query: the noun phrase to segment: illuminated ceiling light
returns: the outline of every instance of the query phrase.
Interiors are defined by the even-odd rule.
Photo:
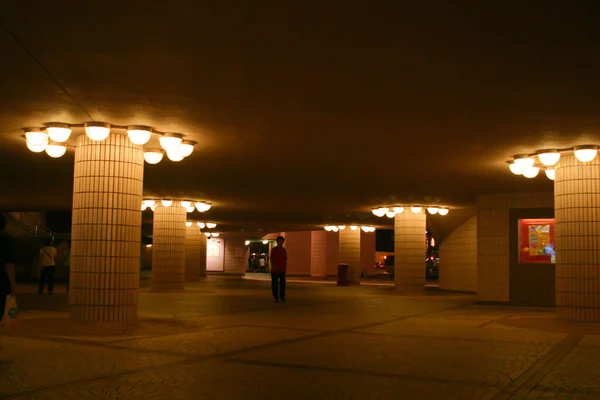
[[[351,225],[350,228],[353,232],[354,231],[358,229],[358,226],[354,225]]]
[[[447,208],[441,208],[438,210],[438,214],[442,216],[444,216],[448,214],[449,213],[449,209]]]
[[[133,144],[139,145],[143,145],[147,143],[150,139],[152,134],[152,128],[144,126],[129,126],[127,130],[128,137]]]
[[[211,233],[209,232],[205,232],[204,235],[208,237],[212,236],[211,235]]]
[[[184,208],[186,208],[186,209],[191,206],[192,202],[190,201],[180,201],[180,205]]]
[[[267,244],[270,242],[267,240],[263,240],[262,243],[266,245]]]
[[[156,207],[156,204],[154,204],[149,207],[152,209],[150,210],[155,211]]]
[[[179,154],[185,158],[192,154],[196,142],[187,140],[182,140],[181,144],[178,146],[177,151]]]
[[[183,140],[181,134],[171,133],[167,133],[162,136],[159,139],[160,146],[168,153],[171,152],[178,155],[177,151],[176,151]]]
[[[386,217],[390,218],[394,218],[396,214],[394,211],[387,211],[385,214]]]
[[[47,133],[43,132],[38,128],[24,128],[25,135],[27,142],[32,144],[34,146],[40,146],[43,144],[48,142],[48,137]]]
[[[555,180],[555,169],[551,168],[549,168],[545,170],[545,173],[548,179],[553,180]]]
[[[210,234],[212,235],[211,236],[213,237],[217,237],[221,234],[214,232]]]
[[[201,229],[204,229],[206,226],[204,222],[199,222],[201,221],[197,222],[197,226]]]
[[[53,158],[59,158],[63,156],[66,152],[67,148],[66,145],[52,142],[51,142],[46,146],[45,150],[48,155]]]
[[[543,165],[548,166],[552,166],[556,164],[559,160],[561,155],[560,154],[557,150],[551,150],[547,149],[549,150],[541,150],[537,152],[537,155],[539,160]]]
[[[191,227],[193,223],[191,222],[193,221],[186,221],[186,227]]]
[[[200,212],[204,212],[208,211],[211,207],[211,205],[206,203],[207,202],[196,202],[195,205],[196,209]]]
[[[381,207],[376,209],[372,212],[378,217],[382,217],[390,210],[386,207]]]
[[[171,200],[161,200],[161,203],[163,207],[170,207],[172,205],[173,201]]]
[[[187,213],[191,213],[195,211],[195,207],[193,206],[188,206],[190,207],[186,207],[186,211]]]
[[[336,226],[333,226],[332,229],[333,232],[338,232],[339,230],[340,229]]]
[[[435,240],[432,236],[430,243],[430,244],[433,248],[435,245]]]
[[[344,225],[339,225],[338,228],[340,230],[345,230],[346,228],[346,226]]]
[[[167,155],[168,159],[174,162],[179,162],[183,160],[185,158],[175,150],[173,151],[167,151]]]
[[[141,211],[143,211],[147,209],[148,207],[148,206],[143,200],[141,206]]]
[[[586,145],[584,146],[580,146],[574,147],[574,152],[575,156],[579,161],[584,162],[589,162],[593,160],[596,156],[598,151],[598,146]]]
[[[46,126],[46,130],[50,139],[51,140],[58,143],[62,143],[68,140],[70,136],[72,131],[67,124],[59,123],[47,123]]]
[[[541,168],[532,166],[527,169],[526,168],[523,172],[523,176],[530,179],[533,178],[535,178],[538,174],[540,169]]]
[[[439,209],[438,207],[428,207],[427,210],[428,213],[433,215],[438,213]]]
[[[160,162],[163,158],[163,152],[159,150],[152,150],[148,151],[144,151],[144,160],[149,164],[156,164]]]
[[[48,144],[47,140],[39,144],[35,144],[29,141],[26,141],[27,148],[31,151],[35,153],[39,153],[43,152]]]
[[[513,162],[509,163],[509,168],[512,173],[516,175],[522,175],[523,169],[520,165],[516,164],[513,160]]]
[[[361,230],[365,232],[369,232],[369,227],[367,226],[363,226],[365,225],[361,226]]]
[[[155,200],[144,200],[143,203],[144,203],[149,207],[155,206]]]
[[[246,246],[250,245],[250,241],[248,240],[246,240],[245,243]]]
[[[152,246],[152,244],[146,244],[147,249],[148,248],[151,248]]]
[[[98,122],[85,122],[85,128],[86,134],[90,140],[97,141],[103,141],[109,136],[110,132],[110,124],[106,123]]]
[[[416,214],[419,213],[421,213],[422,209],[422,207],[420,206],[411,206],[411,211]]]
[[[216,223],[212,222],[208,222],[207,221],[206,226],[208,229],[212,229],[216,227],[217,225]]]
[[[404,212],[404,207],[393,207],[393,212],[396,214],[400,214]]]
[[[333,227],[328,225],[324,226],[324,229],[327,231],[332,231],[333,229]]]
[[[529,168],[533,167],[533,166],[535,162],[534,158],[532,158],[526,155],[518,155],[514,157],[514,163],[523,171],[527,170]]]

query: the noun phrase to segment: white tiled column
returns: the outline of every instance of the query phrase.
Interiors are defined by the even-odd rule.
[[[185,273],[185,282],[194,282],[199,280],[200,272],[202,261],[202,246],[204,243],[204,271],[205,273],[206,259],[206,236],[202,234],[199,227],[195,223],[190,226],[186,226],[185,254],[186,258]]]
[[[570,320],[590,322],[600,322],[600,160],[597,156],[592,162],[582,163],[571,154],[563,154],[556,168],[555,187],[556,257],[556,306],[559,317]]]
[[[187,211],[176,201],[169,207],[165,207],[158,201],[154,212],[153,233],[152,270],[152,290],[162,291],[179,290],[184,290],[186,258],[185,252],[186,230],[186,221]]]
[[[132,144],[125,135],[111,133],[105,141],[93,141],[84,135],[79,136],[75,153],[74,176],[70,281],[69,300],[72,320],[83,322],[134,322],[137,318],[140,261],[141,229],[141,206],[143,191],[143,151],[141,146]]]
[[[361,267],[361,229],[351,230],[348,226],[346,229],[339,231],[339,263],[343,263],[348,264],[348,283],[360,283]]]
[[[419,213],[414,213],[408,208],[403,213],[395,215],[395,245],[394,282],[397,289],[403,289],[424,288],[426,277],[425,261],[426,257],[426,215],[424,209]]]
[[[199,249],[200,267],[199,265],[198,276],[201,277],[206,277],[207,267],[207,237],[203,234],[201,234],[200,241],[199,245],[200,245]]]

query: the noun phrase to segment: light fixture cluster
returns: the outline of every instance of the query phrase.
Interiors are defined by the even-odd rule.
[[[195,221],[195,222],[197,226],[201,230],[206,228],[207,229],[212,229],[216,228],[217,224],[213,222],[207,222],[199,221]],[[186,225],[187,227],[191,227],[194,223],[194,221],[186,221]]]
[[[212,208],[212,205],[204,201],[179,200],[163,199],[156,200],[154,199],[146,199],[142,201],[141,208],[142,212],[143,211],[149,208],[153,211],[155,210],[157,205],[159,202],[164,207],[170,207],[173,205],[178,205],[186,209],[187,212],[190,213],[197,209],[200,212],[205,212]]]
[[[257,242],[259,241],[263,243],[261,244],[267,245],[269,242],[269,240],[265,240],[267,239],[263,240],[257,240],[253,242]],[[249,240],[246,240],[245,242],[245,246],[249,246],[253,241]]]
[[[406,208],[410,208],[410,212],[417,214],[421,213],[425,208],[429,214],[433,215],[438,214],[445,217],[449,212],[449,208],[445,207],[433,206],[429,206],[413,205],[411,206],[404,206],[384,207],[380,207],[372,209],[372,214],[378,217],[382,217],[385,216],[389,218],[394,218],[398,214],[400,214],[404,212]]]
[[[178,162],[192,154],[196,142],[184,139],[184,135],[176,133],[166,133],[155,130],[151,127],[135,125],[127,126],[113,125],[101,122],[87,122],[82,124],[48,123],[42,128],[24,128],[26,143],[28,149],[33,152],[38,153],[45,151],[50,157],[59,158],[65,154],[68,147],[66,143],[74,128],[83,128],[88,138],[94,141],[105,141],[110,134],[111,130],[117,130],[126,131],[130,141],[137,145],[146,145],[154,134],[158,136],[161,149],[148,149],[144,151],[144,160],[150,164],[158,164],[163,158],[165,153],[171,161]]]
[[[599,146],[595,145],[584,145],[569,148],[559,149],[547,149],[539,150],[531,154],[522,154],[513,156],[513,160],[508,161],[510,171],[516,175],[521,175],[529,179],[537,177],[542,169],[549,180],[555,180],[555,166],[560,159],[562,153],[573,153],[579,161],[585,163],[590,162],[595,159],[598,153]]]
[[[363,231],[367,233],[371,232],[375,232],[376,228],[374,226],[364,225],[360,226],[356,225],[352,225],[348,226],[344,225],[327,225],[323,227],[326,231],[333,232],[338,232],[338,231],[346,229],[348,227],[349,229],[354,231],[359,229],[359,228]]]

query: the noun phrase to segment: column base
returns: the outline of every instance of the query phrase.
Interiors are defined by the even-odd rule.
[[[87,323],[118,324],[137,323],[137,303],[136,305],[118,306],[97,306],[71,305],[70,312],[70,317],[73,322]]]
[[[595,323],[600,322],[600,309],[596,308],[563,307],[557,306],[556,311],[558,318],[565,320],[577,322]]]

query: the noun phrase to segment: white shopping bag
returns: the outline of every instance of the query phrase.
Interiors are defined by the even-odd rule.
[[[18,327],[19,323],[18,322],[18,314],[19,312],[17,304],[16,297],[8,295],[6,300],[6,304],[5,311],[3,317],[2,322],[4,329],[10,329]]]

